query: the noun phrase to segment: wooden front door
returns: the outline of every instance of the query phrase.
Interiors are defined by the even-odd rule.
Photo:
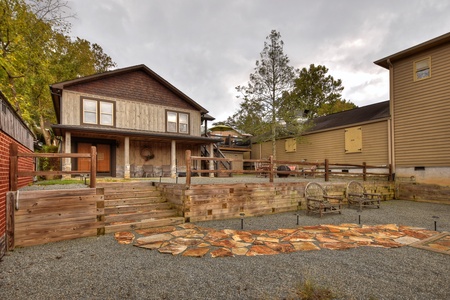
[[[111,174],[111,148],[109,144],[102,144],[82,143],[77,143],[77,153],[90,153],[91,146],[97,146],[97,173],[106,173]],[[77,169],[80,171],[90,171],[90,160],[87,158],[78,158]]]

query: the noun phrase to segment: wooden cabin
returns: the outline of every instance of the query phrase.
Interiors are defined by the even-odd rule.
[[[373,62],[389,71],[392,124],[391,134],[393,141],[391,145],[392,161],[397,179],[431,184],[450,185],[450,32],[410,48],[388,56]]]
[[[313,163],[318,162],[322,164],[326,158],[332,163],[361,164],[365,161],[368,165],[381,166],[386,166],[390,163],[389,156],[389,132],[390,124],[389,101],[382,102],[313,119],[309,128],[299,137],[289,137],[277,140],[276,146],[277,160],[282,160]],[[252,144],[252,159],[264,159],[271,155],[272,149],[272,141]]]
[[[91,146],[96,146],[98,155],[97,168],[97,176],[128,177],[137,177],[174,176],[185,168],[185,150],[191,150],[193,155],[200,156],[202,147],[210,147],[221,140],[201,135],[202,123],[214,119],[207,115],[208,111],[145,65],[133,66],[53,84],[50,87],[58,123],[51,126],[55,133],[62,141],[62,150],[66,153],[88,153]],[[62,167],[64,171],[77,170],[89,170],[89,162],[82,159],[65,159]]]

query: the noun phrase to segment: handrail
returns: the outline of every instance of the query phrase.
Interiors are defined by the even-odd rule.
[[[10,146],[10,161],[11,165],[10,170],[10,191],[17,191],[18,187],[18,177],[38,176],[43,175],[55,175],[78,174],[83,174],[90,173],[90,188],[96,188],[97,154],[96,147],[91,145],[91,149],[90,153],[18,153],[18,146],[13,143]],[[19,171],[18,168],[18,159],[21,157],[25,157],[44,158],[48,157],[53,158],[86,158],[90,159],[90,163],[91,167],[89,171]]]
[[[378,176],[387,176],[389,181],[393,181],[392,165],[386,165],[378,166],[372,165],[368,165],[364,162],[360,165],[356,164],[340,163],[329,163],[328,159],[325,159],[324,162],[318,162],[314,163],[310,162],[300,161],[273,160],[272,156],[267,159],[237,159],[210,157],[192,156],[190,150],[186,150],[186,185],[191,185],[191,175],[192,163],[195,161],[206,161],[223,162],[225,161],[230,163],[237,162],[243,162],[258,163],[267,165],[267,169],[262,170],[253,169],[251,170],[201,170],[197,169],[192,172],[201,174],[204,173],[210,173],[227,174],[231,176],[233,173],[246,174],[255,174],[264,173],[268,174],[270,182],[273,182],[274,175],[278,174],[293,175],[305,175],[309,174],[314,175],[321,175],[323,174],[325,181],[329,181],[329,176],[332,175],[332,171],[333,167],[349,167],[362,169],[362,173],[339,173],[340,176],[362,176],[365,182],[367,179],[367,175]],[[313,167],[308,170],[303,169],[301,170],[279,171],[274,168],[278,165],[299,166],[308,166]],[[368,172],[367,169],[386,169],[389,170],[385,173]]]

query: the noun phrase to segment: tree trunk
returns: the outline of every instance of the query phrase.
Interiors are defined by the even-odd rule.
[[[45,125],[45,120],[43,116],[41,114],[39,118],[40,122],[40,126],[45,142],[45,144],[49,146],[52,145],[51,141],[51,137],[48,131],[46,130]]]

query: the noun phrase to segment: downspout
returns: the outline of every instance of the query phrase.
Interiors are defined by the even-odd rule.
[[[387,59],[387,63],[389,66],[389,88],[390,94],[389,92],[390,102],[389,100],[390,106],[390,116],[391,114],[390,123],[390,135],[389,133],[388,138],[389,150],[388,148],[389,154],[389,163],[392,164],[392,169],[395,174],[395,169],[396,165],[395,160],[395,132],[394,127],[395,123],[394,119],[394,101],[395,103],[394,94],[394,68],[389,58]]]

